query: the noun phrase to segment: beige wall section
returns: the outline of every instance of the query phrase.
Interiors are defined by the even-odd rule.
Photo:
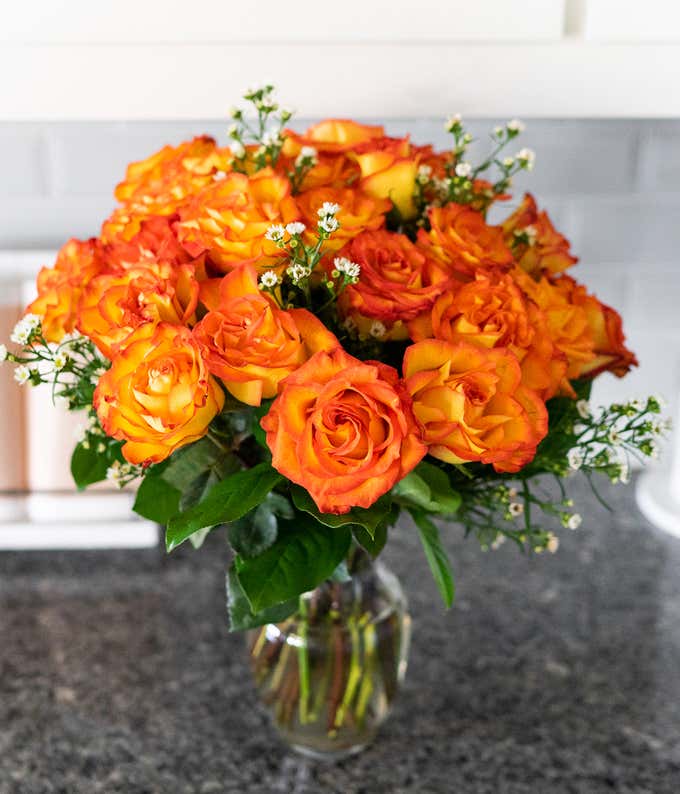
[[[25,409],[23,391],[13,379],[14,366],[6,362],[0,366],[0,493],[11,491],[20,491],[25,489],[27,484],[26,473],[26,458],[24,452]],[[0,283],[0,343],[4,343],[11,347],[9,340],[12,329],[21,315],[21,297],[19,287]]]

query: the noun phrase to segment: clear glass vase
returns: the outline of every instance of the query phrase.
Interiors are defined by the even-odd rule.
[[[333,760],[360,752],[373,739],[379,726],[386,718],[405,674],[410,640],[410,619],[404,594],[397,577],[380,563],[363,556],[352,560],[353,573],[350,582],[327,581],[314,590],[301,596],[299,610],[283,623],[267,625],[248,632],[247,639],[255,685],[279,733],[294,750],[314,758]]]

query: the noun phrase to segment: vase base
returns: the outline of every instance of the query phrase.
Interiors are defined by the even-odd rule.
[[[369,742],[364,743],[345,748],[339,748],[336,750],[319,750],[300,744],[291,744],[290,746],[293,751],[307,758],[317,762],[334,763],[361,753],[368,746]]]

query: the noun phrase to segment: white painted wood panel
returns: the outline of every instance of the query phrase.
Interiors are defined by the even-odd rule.
[[[323,3],[318,0],[298,0],[284,4],[277,0],[261,0],[239,3],[228,0],[117,0],[34,0],[23,3],[8,2],[0,13],[0,41],[19,43],[140,43],[329,42],[386,41],[537,40],[554,39],[562,34],[565,0],[367,0],[341,0],[335,3]]]
[[[5,46],[0,51],[0,120],[60,119],[168,119],[221,118],[247,85],[274,79],[283,99],[303,116],[316,117],[326,115],[382,118],[437,117],[456,111],[470,116],[603,117],[680,117],[680,45],[635,45],[586,43],[570,40],[548,44],[438,44],[302,45],[173,45],[49,46]]]
[[[583,34],[587,39],[605,41],[650,42],[680,42],[680,3],[676,0],[606,0],[586,0],[583,29]]]

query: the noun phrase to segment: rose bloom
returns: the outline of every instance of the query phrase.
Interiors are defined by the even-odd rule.
[[[570,276],[562,276],[554,280],[555,285],[571,304],[580,307],[584,310],[593,339],[595,357],[584,364],[580,376],[594,377],[604,371],[610,371],[619,377],[625,376],[633,366],[637,366],[638,362],[635,354],[626,347],[621,317],[614,309],[602,303],[594,296],[589,294],[584,286],[579,284]]]
[[[285,131],[286,142],[283,146],[297,147],[296,155],[303,146],[310,146],[316,149],[318,153],[336,154],[345,153],[354,149],[360,145],[385,136],[384,128],[379,125],[364,125],[351,120],[337,119],[326,119],[312,126],[302,135],[290,130]]]
[[[108,435],[125,442],[122,449],[124,457],[133,464],[148,464],[162,461],[179,448],[204,436],[211,421],[224,405],[224,393],[215,379],[210,376],[200,354],[200,350],[189,329],[164,323],[156,325],[149,323],[138,328],[129,338],[125,348],[114,357],[110,368],[100,379],[94,394],[94,405],[103,428]]]
[[[548,333],[554,345],[565,355],[567,362],[567,371],[560,388],[561,393],[574,397],[576,396],[568,381],[580,377],[595,359],[593,331],[590,326],[587,313],[583,307],[572,302],[569,295],[544,275],[537,282],[520,268],[516,266],[512,273],[513,278],[529,298],[538,305],[546,317]]]
[[[177,227],[178,238],[192,257],[205,252],[210,260],[225,273],[244,263],[257,263],[263,267],[274,263],[281,255],[275,244],[264,237],[270,225],[277,223],[285,224],[299,219],[299,211],[290,193],[290,184],[287,178],[275,174],[270,168],[265,168],[250,177],[236,172],[228,173],[225,178],[199,192],[180,213],[181,220]]]
[[[194,262],[193,258],[180,243],[174,230],[174,226],[179,217],[176,213],[168,216],[154,216],[140,222],[139,231],[128,240],[121,236],[114,237],[104,248],[105,269],[112,273],[160,263],[177,266]]]
[[[418,158],[413,152],[408,137],[401,139],[385,137],[361,144],[351,154],[361,168],[361,180],[359,184],[362,190],[374,197],[391,200],[403,219],[413,218],[418,212],[413,199],[418,168]]]
[[[577,263],[578,259],[570,254],[570,242],[555,229],[546,211],[539,211],[532,195],[526,193],[520,206],[506,220],[502,225],[508,246],[512,248],[517,262],[529,274],[537,278],[545,271],[549,274],[555,274],[563,271]]]
[[[302,214],[302,219],[307,225],[306,237],[309,243],[315,241],[317,225],[319,220],[318,211],[325,202],[338,204],[340,209],[336,216],[340,226],[325,243],[324,249],[331,252],[339,250],[346,242],[364,231],[378,229],[384,226],[385,219],[384,215],[391,209],[391,202],[385,199],[371,197],[359,189],[350,189],[318,188],[304,192],[297,196],[296,200]]]
[[[373,320],[378,320],[384,324],[387,330],[387,339],[405,339],[409,336],[405,323],[429,310],[438,296],[450,286],[451,278],[442,265],[414,245],[405,235],[382,230],[363,232],[347,244],[337,255],[360,265],[361,269],[359,280],[356,284],[347,286],[341,293],[338,302],[339,310],[344,317],[352,317],[361,332],[368,334]],[[331,259],[327,268],[333,268]]]
[[[281,310],[271,297],[259,289],[257,274],[253,266],[244,265],[223,278],[219,290],[219,304],[204,317],[194,329],[194,334],[210,372],[221,379],[229,392],[244,403],[256,406],[264,399],[275,397],[280,381],[296,370],[314,353],[320,350],[331,350],[339,345],[334,335],[312,314],[304,309]]]
[[[442,262],[461,280],[469,280],[479,268],[499,267],[507,269],[513,265],[513,256],[505,243],[502,228],[486,224],[482,214],[476,210],[452,202],[442,207],[434,207],[429,211],[430,231],[420,230],[418,234],[418,244]]]
[[[548,418],[545,404],[536,393],[521,384],[521,369],[514,354],[503,348],[488,350],[462,342],[453,343],[432,339],[416,343],[405,350],[403,373],[407,388],[413,399],[414,413],[424,429],[424,439],[432,456],[450,463],[476,461],[493,465],[498,472],[516,472],[534,457],[538,443],[547,434]]]
[[[394,369],[379,362],[361,362],[339,348],[331,353],[318,352],[283,382],[279,395],[261,423],[266,433],[274,467],[287,478],[307,489],[321,512],[343,514],[355,506],[368,507],[417,465],[426,452],[412,411],[411,402]]]
[[[102,249],[99,241],[94,238],[86,241],[71,239],[60,250],[53,268],[42,268],[38,275],[37,282],[38,296],[27,308],[26,312],[42,316],[42,331],[46,341],[57,343],[75,329],[79,299],[86,284],[98,273],[102,266]]]
[[[198,305],[199,287],[193,266],[186,264],[174,267],[164,263],[148,264],[117,273],[105,273],[94,278],[86,287],[80,299],[77,328],[92,340],[105,357],[112,358],[117,348],[124,344],[135,328],[148,323],[156,324],[163,322],[178,325],[191,325],[195,321],[194,314]]]
[[[465,342],[486,348],[507,347],[517,358],[520,363],[524,385],[538,392],[543,399],[548,399],[557,393],[566,371],[566,357],[552,344],[547,326],[547,318],[535,304],[527,298],[509,274],[496,271],[477,273],[475,280],[447,291],[438,297],[431,309],[409,323],[409,333],[415,342],[435,337],[450,342]]]
[[[102,238],[108,241],[117,236],[128,239],[138,232],[141,221],[151,216],[174,214],[194,194],[211,183],[231,167],[232,156],[229,150],[218,148],[214,140],[207,136],[201,136],[175,147],[167,146],[144,160],[132,163],[128,166],[125,180],[116,187],[115,196],[122,204],[103,225]]]

